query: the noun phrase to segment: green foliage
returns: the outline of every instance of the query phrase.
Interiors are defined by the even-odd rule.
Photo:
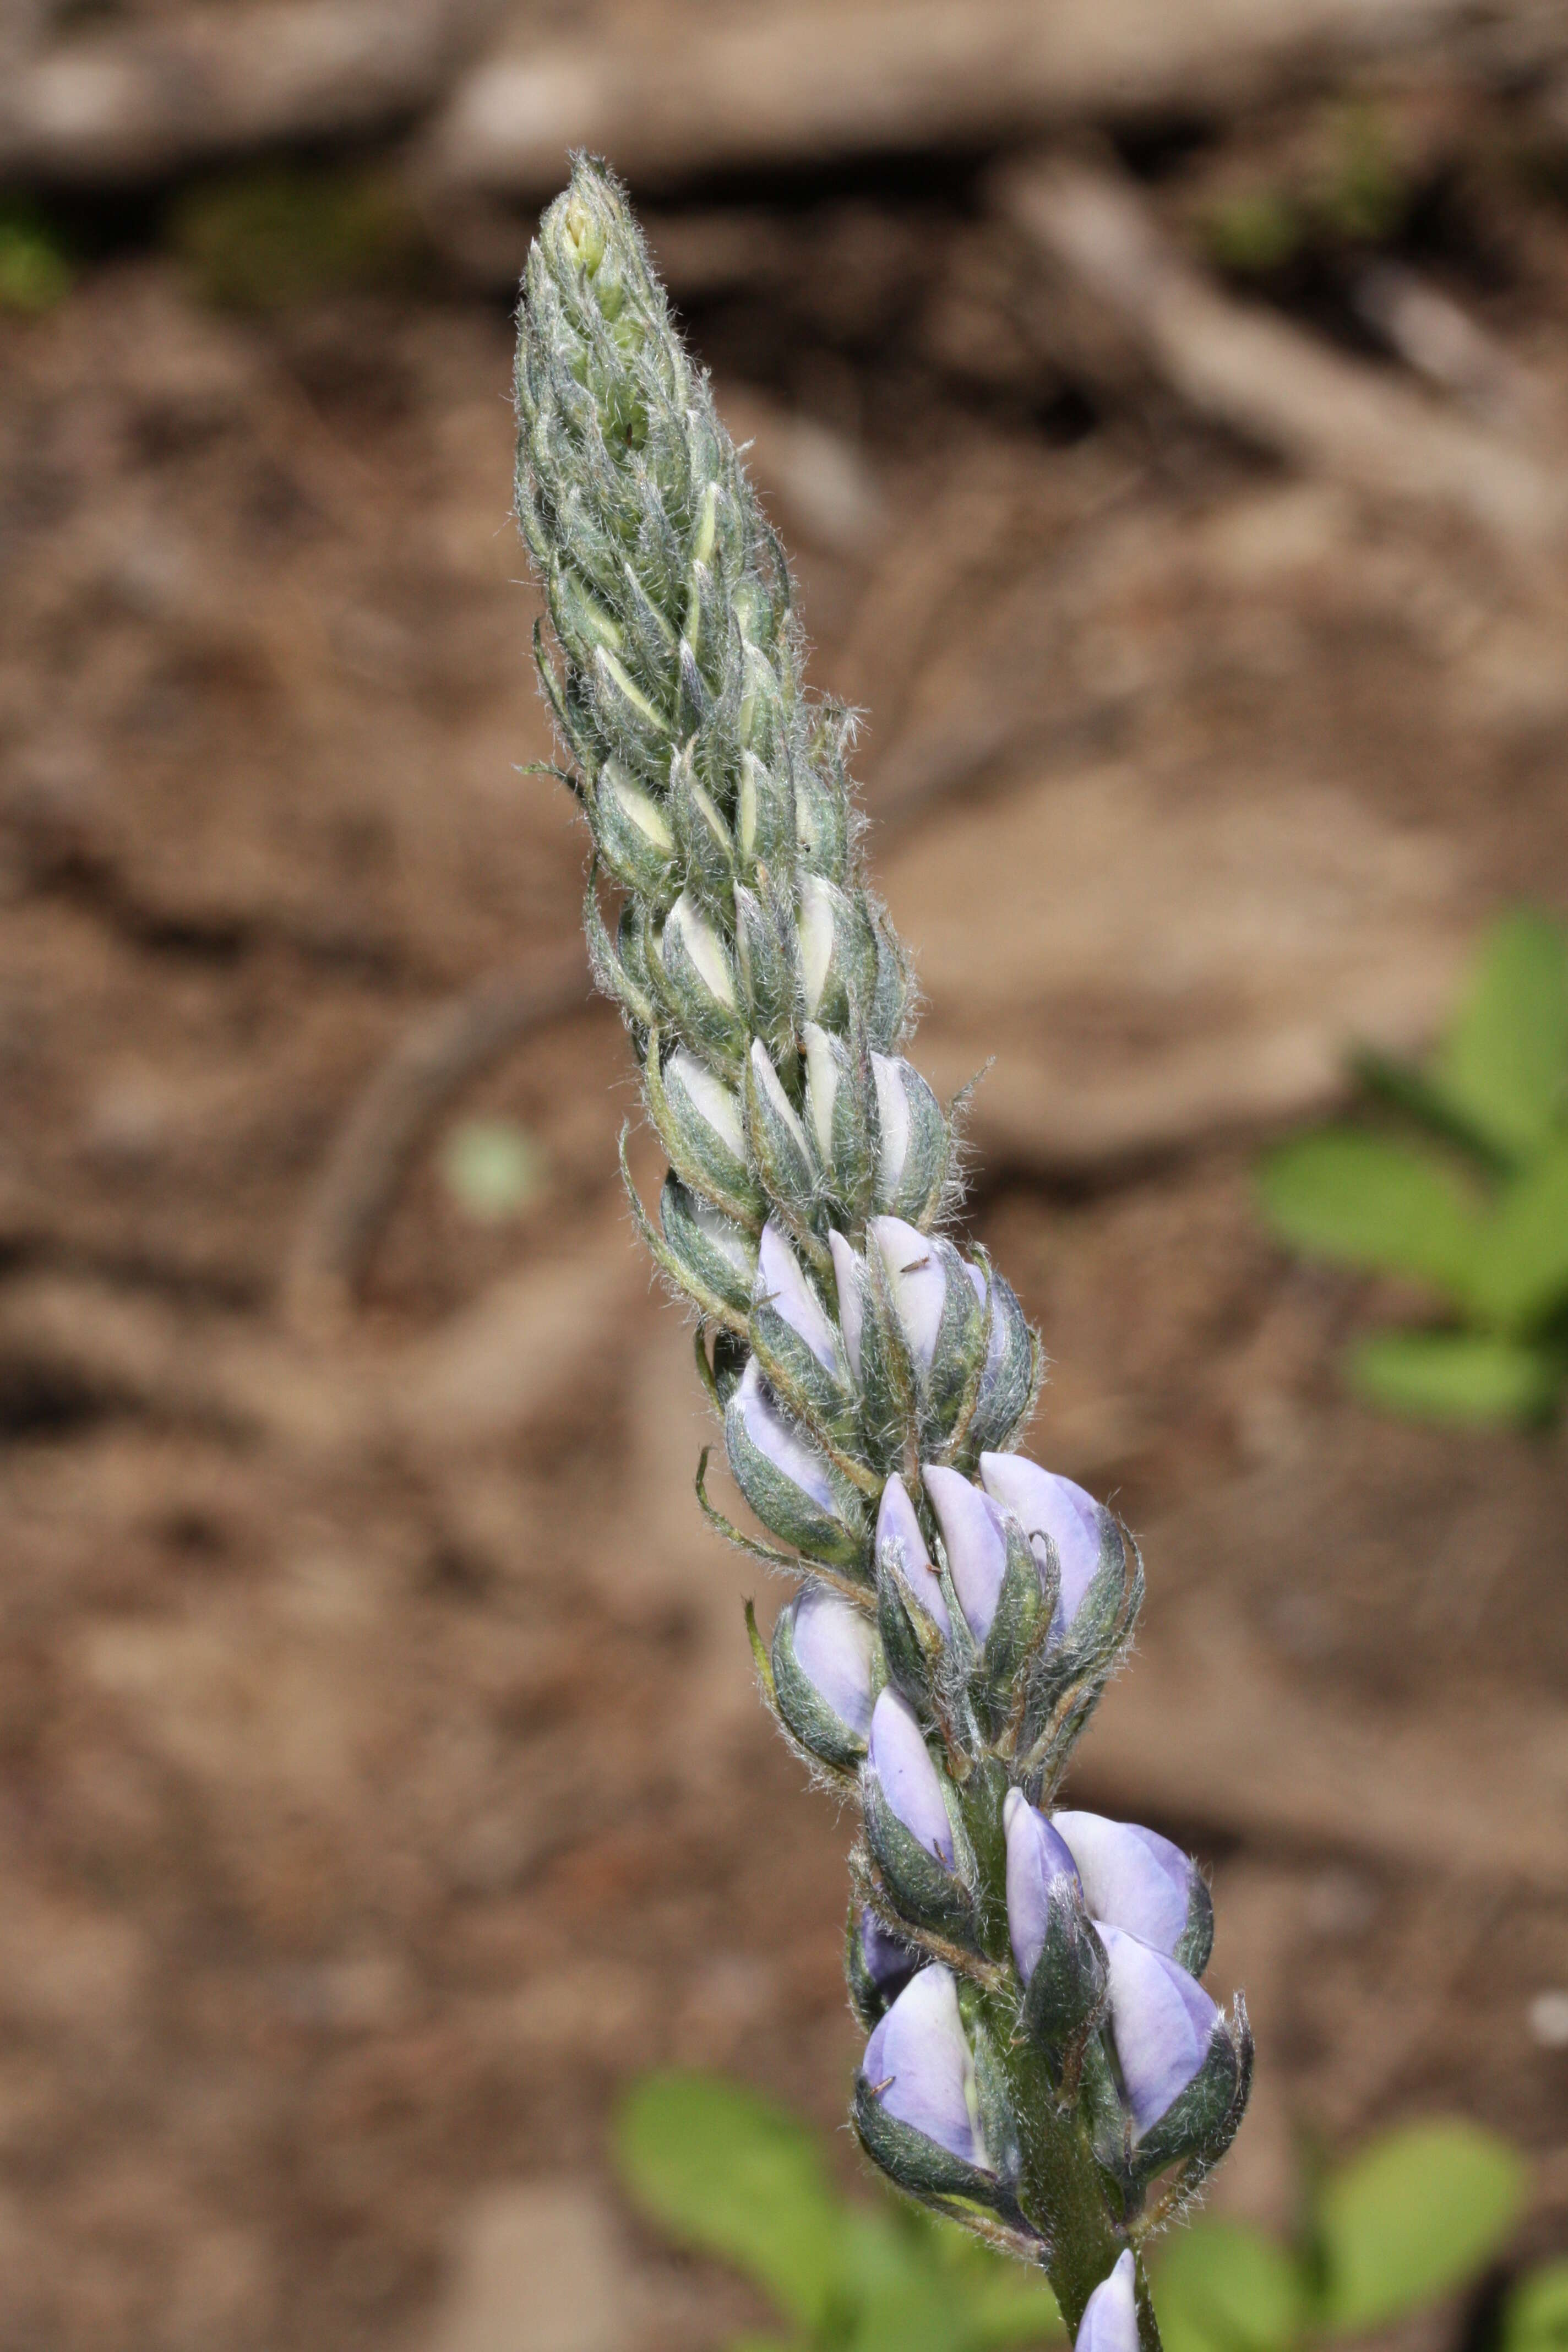
[[[69,292],[73,273],[63,247],[45,218],[34,206],[19,204],[0,205],[0,312],[41,313],[56,306]]]
[[[1154,2295],[1166,2352],[1285,2352],[1325,2339],[1361,2335],[1414,2313],[1478,2279],[1504,2248],[1522,2210],[1527,2182],[1524,2162],[1507,2144],[1478,2126],[1452,2117],[1397,2129],[1376,2141],[1318,2184],[1300,2243],[1287,2248],[1246,2224],[1206,2216],[1169,2240],[1154,2271]],[[1563,2278],[1555,2304],[1549,2290],[1521,2305],[1522,2325],[1536,2331],[1509,2342],[1508,2352],[1559,2352],[1568,2331],[1568,2281]]]
[[[616,2154],[623,2182],[640,2210],[679,2242],[727,2262],[752,2280],[795,2326],[787,2343],[816,2352],[1001,2352],[1004,2347],[1038,2345],[1062,2335],[1057,2306],[1043,2276],[993,2252],[952,2224],[881,2196],[873,2203],[845,2200],[830,2180],[813,2135],[795,2118],[740,2084],[673,2071],[650,2076],[632,2089],[616,2120]],[[744,2338],[730,2352],[780,2352],[776,2339]]]
[[[1406,1415],[1482,1423],[1540,1422],[1559,1407],[1568,1370],[1568,929],[1551,918],[1523,909],[1500,919],[1481,945],[1453,1025],[1429,1066],[1419,1070],[1363,1055],[1361,1076],[1403,1133],[1339,1127],[1293,1139],[1268,1155],[1259,1172],[1262,1206],[1276,1233],[1302,1254],[1417,1283],[1447,1314],[1440,1328],[1381,1334],[1353,1350],[1348,1370],[1358,1394]]]
[[[1503,2312],[1500,2336],[1501,2352],[1568,2352],[1568,2261],[1561,2260],[1546,2264],[1520,2281],[1510,2294]]]
[[[1522,2209],[1528,2177],[1523,2161],[1512,2148],[1479,2127],[1457,2118],[1410,2126],[1378,2140],[1328,2179],[1319,2200],[1318,2227],[1323,2277],[1321,2309],[1326,2325],[1334,2332],[1363,2332],[1386,2324],[1478,2276],[1506,2242]]]
[[[386,172],[372,168],[271,163],[195,186],[179,195],[169,216],[169,240],[187,264],[201,297],[219,308],[268,312],[352,288],[406,287],[421,256],[421,240],[408,204]]]
[[[788,2336],[737,2338],[730,2352],[996,2352],[1060,2338],[1060,2318],[1044,2277],[986,2250],[954,2226],[909,2205],[847,2200],[830,2179],[815,2137],[799,2121],[741,2084],[673,2071],[647,2077],[629,2093],[616,2122],[616,2154],[622,2179],[639,2210],[678,2242],[731,2264],[759,2285],[794,2331]],[[1459,2118],[1441,2118],[1393,2130],[1318,2180],[1298,2243],[1285,2244],[1242,2222],[1205,2214],[1159,2243],[1152,2284],[1165,2352],[1289,2352],[1386,2326],[1477,2280],[1502,2252],[1522,2211],[1529,2179],[1522,2158],[1498,2137]],[[1502,2352],[1568,2352],[1568,2264],[1556,2264],[1523,2283],[1508,2305]]]

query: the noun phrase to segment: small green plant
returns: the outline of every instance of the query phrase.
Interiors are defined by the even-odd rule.
[[[1514,2283],[1504,2304],[1500,2332],[1500,2352],[1568,2352],[1568,2259],[1548,2263]]]
[[[617,2117],[616,2152],[622,2180],[637,2209],[676,2242],[734,2266],[763,2291],[786,2326],[781,2336],[741,2338],[731,2352],[994,2352],[1059,2339],[1064,2330],[1045,2277],[995,2253],[954,2224],[882,2193],[875,2200],[846,2199],[834,2187],[811,2131],[790,2115],[738,2083],[672,2071],[648,2077],[633,2088]]]
[[[976,2243],[955,2225],[880,2196],[873,2202],[843,2198],[830,2180],[816,2139],[802,2123],[739,2083],[673,2071],[647,2077],[629,2093],[616,2122],[616,2152],[621,2178],[637,2210],[675,2241],[740,2269],[768,2295],[790,2331],[779,2338],[744,2338],[732,2352],[986,2352],[1060,2339],[1061,2321],[1047,2284]],[[1289,2244],[1241,2221],[1205,2214],[1164,2242],[1153,2267],[1153,2295],[1165,2352],[1294,2352],[1372,2333],[1475,2284],[1501,2253],[1521,2216],[1529,2179],[1523,2158],[1497,2136],[1456,2117],[1395,2128],[1318,2179],[1304,2199],[1304,2226]],[[1521,2280],[1505,2305],[1500,2352],[1568,2352],[1568,2263],[1555,2263]]]
[[[1366,1053],[1357,1068],[1385,1118],[1382,1126],[1333,1127],[1292,1140],[1269,1154],[1260,1169],[1263,1208],[1277,1234],[1301,1253],[1413,1282],[1444,1310],[1442,1323],[1379,1333],[1358,1343],[1347,1362],[1352,1387],[1371,1402],[1405,1414],[1454,1422],[1528,1423],[1547,1420],[1560,1406],[1568,1369],[1568,929],[1542,914],[1521,910],[1500,921],[1482,943],[1452,1028],[1429,1067],[1416,1068]]]
[[[57,234],[35,206],[22,204],[0,205],[0,311],[40,313],[56,307],[69,291],[74,273]]]
[[[1521,2216],[1527,2182],[1526,2166],[1512,2147],[1479,2127],[1453,2117],[1402,2127],[1373,2142],[1343,2166],[1323,2175],[1306,2200],[1306,2221],[1297,2242],[1286,2244],[1240,2221],[1205,2215],[1165,2243],[1154,2273],[1153,2292],[1166,2352],[1299,2352],[1299,2347],[1371,2334],[1476,2282],[1500,2253]],[[1560,2284],[1558,2303],[1540,2297],[1543,2321],[1537,2326],[1526,2295],[1526,2333],[1510,2339],[1510,2352],[1556,2352],[1550,2326],[1568,2323],[1568,2294]]]

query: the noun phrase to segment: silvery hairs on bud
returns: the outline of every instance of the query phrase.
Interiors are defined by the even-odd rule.
[[[952,1118],[902,1051],[913,1017],[910,965],[865,877],[843,712],[807,690],[786,559],[671,319],[622,190],[604,164],[580,156],[530,251],[516,362],[518,518],[549,608],[534,650],[565,767],[592,837],[584,913],[594,974],[625,1014],[668,1170],[655,1215],[627,1189],[654,1259],[695,1316],[698,1365],[722,1423],[729,1471],[766,1538],[744,1535],[697,1493],[723,1532],[798,1580],[768,1645],[749,1620],[763,1691],[795,1748],[861,1808],[846,1944],[850,2000],[868,2037],[853,2105],[861,2144],[902,2189],[1047,2270],[1070,2327],[1159,2345],[1139,2248],[1229,2146],[1245,2104],[1252,2053],[1243,2004],[1222,2012],[1199,1984],[1213,1933],[1206,1886],[1187,1856],[1154,1833],[1054,1804],[1071,1748],[1129,1643],[1143,1584],[1136,1545],[1110,1512],[1072,1483],[1016,1454],[1041,1381],[1041,1349],[1006,1281],[942,1230],[955,1208]]]

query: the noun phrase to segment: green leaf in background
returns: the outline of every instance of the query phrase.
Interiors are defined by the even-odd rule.
[[[501,1223],[518,1215],[542,1190],[547,1171],[543,1152],[525,1129],[512,1121],[475,1119],[458,1123],[447,1136],[440,1156],[441,1172],[447,1190],[458,1206],[478,1223]]]
[[[1307,2294],[1300,2263],[1276,2242],[1247,2225],[1215,2217],[1204,2217],[1169,2240],[1159,2256],[1153,2280],[1153,2294],[1165,2352],[1278,2352],[1293,2342],[1305,2318]]]
[[[1460,1332],[1396,1331],[1375,1334],[1359,1342],[1347,1355],[1350,1386],[1364,1401],[1401,1415],[1478,1426],[1514,1425],[1544,1420],[1553,1412],[1562,1388],[1563,1365],[1552,1351],[1502,1338]]]
[[[1549,1318],[1568,1298],[1568,1137],[1551,1142],[1502,1192],[1494,1213],[1482,1229],[1472,1279],[1476,1310],[1510,1330],[1528,1331]]]
[[[1524,909],[1496,924],[1480,949],[1467,997],[1437,1063],[1435,1077],[1458,1110],[1507,1152],[1522,1154],[1541,1146],[1564,1107],[1564,1078],[1568,1072],[1568,929],[1543,916]]]
[[[1303,1252],[1352,1265],[1415,1276],[1459,1299],[1465,1296],[1479,1220],[1470,1199],[1457,1177],[1432,1156],[1395,1142],[1350,1129],[1327,1129],[1282,1145],[1268,1156],[1259,1173],[1263,1204],[1278,1234]]]
[[[616,2118],[616,2152],[622,2180],[640,2210],[680,2242],[727,2260],[752,2278],[790,2317],[807,2328],[818,2328],[842,2291],[845,2254],[842,2202],[827,2179],[813,2136],[785,2112],[742,2084],[696,2074],[673,2073],[650,2075],[633,2088]]]
[[[1316,2221],[1324,2276],[1321,2318],[1335,2333],[1369,2330],[1424,2305],[1475,2276],[1504,2246],[1521,2214],[1527,2185],[1527,2167],[1511,2147],[1480,2127],[1456,2118],[1410,2126],[1386,2135],[1328,2179],[1321,2194]]]
[[[1568,2260],[1550,2263],[1527,2275],[1513,2287],[1504,2309],[1501,2330],[1501,2352],[1568,2352]]]

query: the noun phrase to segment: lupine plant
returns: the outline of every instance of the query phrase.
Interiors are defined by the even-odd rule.
[[[906,2193],[1043,2269],[1079,2343],[1159,2346],[1140,2249],[1150,2228],[1189,2199],[1237,2129],[1252,2064],[1244,2005],[1223,2013],[1199,1982],[1213,1940],[1210,1899],[1197,1867],[1163,1837],[1055,1802],[1072,1748],[1129,1643],[1143,1582],[1136,1545],[1106,1507],[1017,1452],[1041,1383],[1042,1349],[1005,1278],[948,1235],[959,1192],[952,1118],[903,1052],[914,1016],[910,967],[865,876],[845,712],[808,693],[786,560],[671,318],[621,190],[603,165],[580,158],[531,249],[519,317],[517,509],[554,635],[534,651],[593,848],[584,910],[594,974],[624,1012],[668,1170],[655,1223],[626,1182],[647,1247],[695,1320],[697,1366],[722,1423],[730,1473],[767,1539],[742,1533],[696,1488],[711,1521],[798,1585],[766,1645],[751,1619],[759,1677],[780,1727],[816,1774],[859,1808],[845,1952],[851,2003],[868,2036],[852,2114],[864,2149]]]
[[[1472,1423],[1542,1422],[1559,1410],[1568,1376],[1568,927],[1523,909],[1500,920],[1481,944],[1450,1031],[1425,1068],[1363,1053],[1356,1066],[1384,1124],[1326,1128],[1278,1147],[1259,1171],[1264,1211],[1280,1237],[1304,1254],[1399,1278],[1430,1296],[1441,1320],[1363,1338],[1346,1364],[1352,1386],[1369,1401],[1413,1416]]]

